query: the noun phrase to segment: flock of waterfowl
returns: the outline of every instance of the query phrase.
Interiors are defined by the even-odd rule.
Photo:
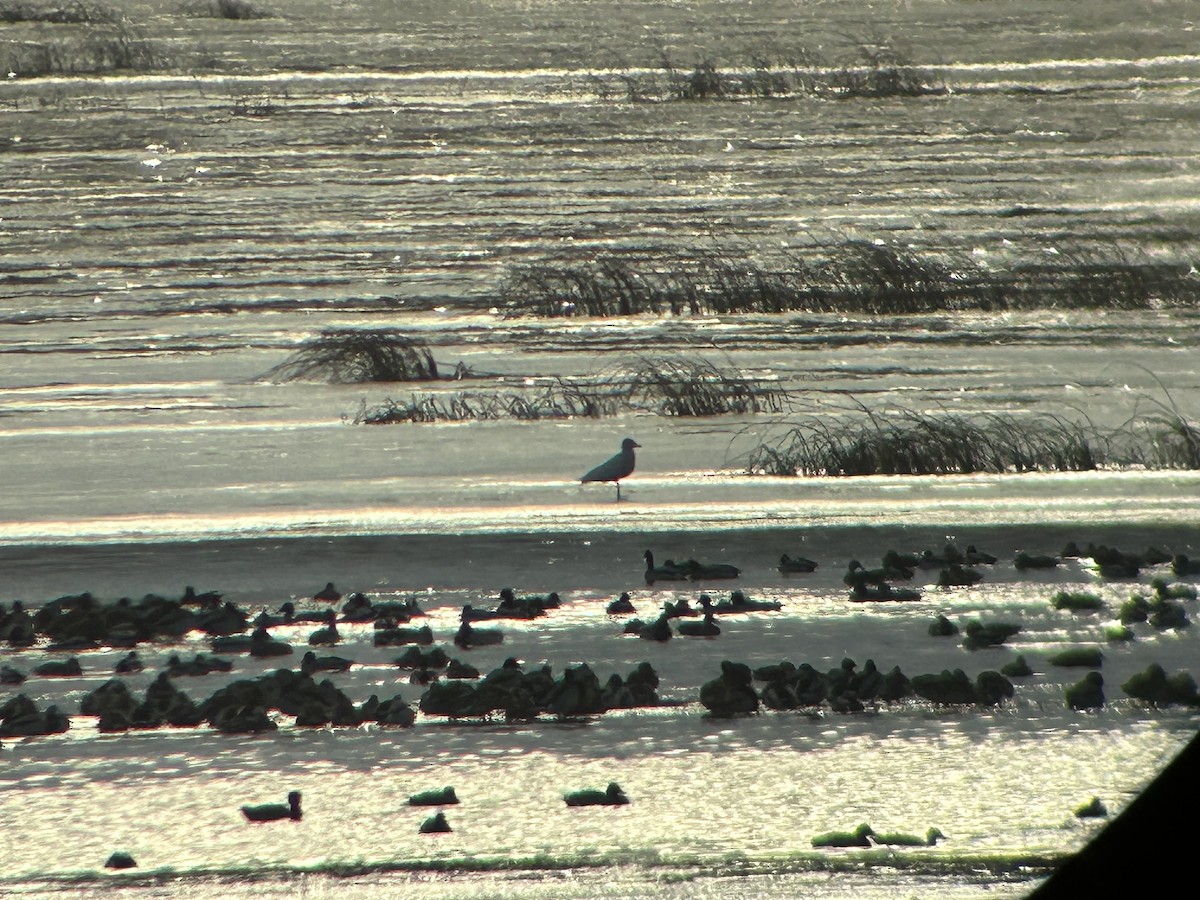
[[[78,657],[93,650],[125,648],[110,679],[82,698],[78,715],[95,716],[100,732],[207,724],[222,733],[254,733],[275,730],[282,715],[297,727],[376,725],[408,727],[421,715],[461,719],[586,718],[616,709],[659,705],[657,672],[647,662],[602,681],[587,663],[572,666],[556,677],[548,664],[527,670],[512,656],[487,673],[450,653],[504,644],[504,620],[532,620],[551,613],[563,604],[557,593],[523,596],[505,587],[492,607],[463,604],[450,645],[436,646],[430,625],[413,623],[425,615],[416,600],[377,601],[357,592],[344,596],[329,583],[301,610],[293,601],[253,614],[213,591],[199,593],[189,586],[175,601],[155,595],[104,603],[90,594],[60,597],[30,611],[20,602],[0,606],[0,640],[12,651],[37,648],[70,656],[37,664],[28,674],[7,663],[0,667],[0,685],[17,688],[28,678],[75,677],[86,672]],[[757,666],[725,659],[715,677],[700,686],[698,700],[711,716],[739,716],[766,709],[851,714],[916,697],[934,704],[995,706],[1014,696],[1014,681],[1034,674],[1022,654],[998,669],[970,678],[960,669],[908,676],[895,666],[885,672],[870,658],[861,667],[849,657],[828,671],[786,660]],[[850,602],[918,600],[929,590],[950,590],[979,583],[999,559],[972,546],[961,551],[949,543],[939,551],[904,553],[888,550],[874,569],[851,559],[842,578]],[[779,601],[754,599],[735,589],[723,600],[701,591],[696,605],[677,593],[652,620],[639,619],[628,591],[605,607],[610,616],[630,616],[619,633],[658,643],[678,637],[712,639],[721,636],[720,616],[779,612]],[[316,652],[343,642],[339,626],[371,624],[373,647],[402,648],[392,665],[425,690],[415,709],[398,696],[355,703],[323,674],[346,672],[356,660]],[[1070,544],[1054,557],[1020,551],[1011,559],[1014,570],[1056,567],[1068,556],[1089,557],[1104,578],[1134,578],[1147,566],[1166,567],[1179,578],[1200,574],[1200,564],[1152,548],[1141,554]],[[1184,603],[1197,599],[1195,586],[1166,579],[1153,578],[1148,595],[1135,593],[1121,607],[1111,641],[1131,637],[1118,631],[1142,622],[1161,630],[1190,624]],[[280,626],[311,627],[299,665],[229,682],[198,703],[174,684],[180,678],[233,670],[235,654],[270,660],[291,657],[297,649],[270,632]],[[42,710],[22,692],[0,704],[0,738],[56,734],[70,729],[71,717],[52,704]],[[1127,695],[1153,705],[1200,705],[1200,693],[1188,672],[1169,673],[1154,663],[1121,686]],[[1105,705],[1101,651],[1076,647],[1048,659],[1049,664],[1089,668],[1082,680],[1065,688],[1064,705],[1082,711]],[[693,560],[657,562],[649,549],[644,554],[646,583],[685,582],[701,586],[742,576],[739,566]],[[999,646],[1021,631],[1020,623],[972,620],[960,626],[939,613],[927,628],[932,638],[959,638],[967,651]],[[139,646],[169,646],[193,631],[207,634],[211,652],[169,653],[142,697],[129,690],[123,677],[148,668]],[[930,845],[944,835],[932,828],[925,837],[879,834],[866,827],[814,837],[813,846]],[[250,822],[301,819],[300,794],[292,791],[285,803],[241,807]],[[575,791],[564,796],[569,806],[626,804],[628,799],[615,782],[603,790]],[[1104,605],[1094,593],[1059,591],[1047,601],[1059,610],[1092,611]],[[451,787],[412,796],[411,806],[457,804]],[[818,562],[784,553],[778,571],[800,575],[817,570]],[[420,823],[421,834],[452,830],[442,810]],[[923,571],[932,588],[901,586]],[[119,853],[108,864],[116,869],[136,864]]]

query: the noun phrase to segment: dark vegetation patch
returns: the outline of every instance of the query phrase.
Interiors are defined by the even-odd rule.
[[[12,24],[22,22],[38,22],[64,24],[76,24],[115,23],[121,21],[123,17],[120,11],[101,3],[85,2],[81,0],[69,0],[69,2],[52,2],[52,0],[0,0],[0,22]]]
[[[602,256],[586,261],[515,266],[504,274],[498,290],[500,303],[514,313],[554,317],[803,312],[850,312],[893,315],[962,310],[994,311],[1043,308],[1138,309],[1196,305],[1200,298],[1200,281],[1189,262],[1153,260],[1122,247],[1070,251],[1003,269],[986,268],[962,253],[916,249],[853,239],[828,250],[791,253],[769,264],[717,250],[681,259],[651,261]]]
[[[783,476],[923,475],[1049,471],[1084,471],[1106,468],[1200,469],[1200,455],[1197,450],[1198,425],[1176,411],[1130,421],[1113,431],[1102,431],[1081,415],[1077,420],[1049,414],[1022,416],[1006,414],[963,415],[941,411],[919,411],[896,407],[871,410],[860,405],[856,410],[818,414],[752,450],[747,466],[748,473]]]
[[[329,328],[311,338],[287,360],[269,370],[262,378],[272,380],[315,380],[336,383],[392,382],[429,381],[439,379],[438,366],[425,342],[390,329]]]
[[[185,14],[197,17],[204,17],[234,20],[251,20],[275,17],[273,12],[247,0],[192,0],[184,6]]]
[[[362,405],[353,420],[357,424],[421,423],[503,419],[535,420],[576,418],[599,418],[625,413],[647,412],[669,417],[696,417],[783,410],[788,401],[786,393],[776,385],[751,379],[732,367],[719,367],[703,359],[665,355],[639,357],[629,364],[598,376],[573,379],[555,377],[521,391],[433,393],[413,396],[406,401],[389,398],[374,406]]]
[[[0,21],[10,24],[33,23],[38,29],[0,43],[0,63],[6,71],[25,77],[52,75],[94,74],[117,71],[147,71],[163,65],[163,59],[157,48],[114,7],[80,0],[62,3],[27,0],[0,0]]]
[[[620,65],[605,73],[592,73],[588,81],[601,99],[621,99],[631,102],[693,101],[811,97],[831,99],[917,97],[946,94],[945,83],[931,69],[915,65],[904,52],[888,41],[849,39],[847,47],[831,57],[805,47],[777,51],[757,49],[744,55],[744,61],[724,63],[702,50],[691,63],[680,63],[664,49],[656,69],[637,69]]]

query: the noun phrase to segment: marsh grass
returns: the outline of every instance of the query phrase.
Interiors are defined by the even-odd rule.
[[[0,0],[0,22],[12,24],[22,22],[41,22],[59,24],[93,24],[102,23],[111,24],[122,21],[123,15],[119,10],[105,4],[78,0],[69,0],[69,2],[52,2],[52,0]]]
[[[274,13],[246,0],[193,0],[183,6],[186,14],[196,17],[217,18],[231,20],[254,20],[274,17]]]
[[[1131,419],[1114,429],[1102,431],[1081,413],[1074,418],[1047,414],[1022,416],[996,413],[967,416],[941,410],[920,411],[897,407],[836,409],[814,414],[771,440],[762,442],[750,452],[746,469],[751,474],[786,476],[922,475],[1051,471],[1087,471],[1103,468],[1200,469],[1200,427],[1183,416],[1171,403],[1159,404],[1166,412],[1149,417]]]
[[[880,474],[921,475],[1022,472],[1045,470],[1072,471],[1095,469],[1108,455],[1106,438],[1088,423],[1079,423],[1053,416],[1022,417],[1000,414],[967,416],[939,411],[927,412],[898,408],[871,410],[861,407],[845,415],[818,414],[773,441],[762,443],[751,452],[747,467],[750,474],[844,476]]]
[[[427,423],[509,419],[525,421],[555,420],[581,417],[597,418],[614,413],[619,404],[599,391],[593,391],[560,380],[533,392],[506,391],[490,394],[479,392],[456,392],[444,395],[430,394],[414,395],[407,401],[388,398],[373,406],[362,403],[353,420],[355,424]]]
[[[1144,260],[1128,248],[1107,247],[1057,254],[1035,263],[1019,262],[1010,269],[985,268],[963,253],[851,239],[829,248],[795,251],[775,258],[770,265],[720,247],[681,258],[650,260],[604,255],[588,260],[515,266],[505,271],[498,286],[498,302],[513,313],[553,317],[805,312],[850,312],[895,315],[965,310],[1007,310],[1057,307],[1131,309],[1194,306],[1200,303],[1200,280],[1188,262]]]
[[[607,77],[594,73],[588,79],[597,95],[605,100],[623,97],[627,102],[642,102],[809,98],[836,99],[900,97],[917,97],[947,93],[945,85],[930,69],[914,65],[906,54],[888,41],[847,39],[849,50],[838,54],[838,60],[832,62],[818,52],[805,47],[782,49],[757,48],[741,54],[742,60],[723,63],[706,51],[697,51],[691,63],[680,63],[663,49],[657,68],[645,69],[617,66]],[[611,85],[614,77],[625,90],[615,91]]]
[[[431,381],[439,378],[438,366],[430,351],[422,340],[388,329],[329,328],[311,338],[287,360],[269,370],[262,377],[268,380],[316,380],[339,383]]]
[[[777,386],[750,379],[732,367],[719,367],[703,359],[679,356],[645,356],[594,377],[536,379],[524,390],[478,391],[415,395],[404,401],[388,398],[372,407],[363,403],[353,420],[357,424],[422,423],[506,419],[534,421],[547,419],[598,418],[630,413],[649,413],[672,417],[693,417],[782,410],[788,402],[787,393]]]
[[[75,2],[60,4],[0,3],[0,22],[33,24],[21,35],[22,39],[0,42],[0,63],[6,70],[22,77],[98,74],[117,71],[148,71],[163,67],[165,60],[155,44],[143,36],[117,9],[96,3]]]
[[[638,409],[648,409],[660,415],[675,417],[698,417],[757,412],[781,412],[787,401],[786,393],[779,387],[752,381],[739,371],[731,368],[721,368],[701,358],[661,355],[641,357],[630,372],[626,396],[628,405]]]
[[[907,55],[889,42],[858,41],[846,61],[826,74],[821,82],[822,89],[839,97],[853,98],[916,97],[946,94],[946,86],[931,70],[914,65]]]

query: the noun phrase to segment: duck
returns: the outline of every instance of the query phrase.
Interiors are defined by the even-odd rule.
[[[436,814],[424,820],[419,827],[419,833],[424,834],[449,833],[453,830],[449,824],[443,812],[439,811]]]
[[[453,639],[455,645],[465,650],[480,646],[494,646],[503,642],[503,632],[498,629],[484,629],[474,628],[468,620],[466,613],[466,607],[464,607],[461,623]]]
[[[335,603],[341,599],[342,595],[334,586],[333,582],[328,582],[325,587],[312,596],[314,600]]]
[[[631,438],[627,437],[622,442],[620,451],[609,459],[593,468],[580,478],[580,483],[599,482],[609,482],[614,483],[616,490],[616,501],[620,503],[621,497],[620,481],[633,473],[636,461],[634,450],[642,446]]]
[[[202,592],[198,594],[191,585],[187,585],[179,602],[184,605],[191,605],[205,607],[214,606],[218,604],[223,596],[221,592],[211,591]]]
[[[873,839],[876,844],[894,846],[934,846],[938,840],[944,840],[945,836],[937,827],[930,827],[923,837],[914,834],[896,833],[873,834]]]
[[[285,819],[298,820],[302,819],[301,804],[301,792],[292,790],[287,796],[287,804],[244,805],[240,808],[246,819],[252,822],[265,822]]]
[[[572,807],[600,805],[616,806],[629,804],[629,799],[619,785],[615,782],[610,782],[604,791],[596,789],[586,789],[570,792],[564,795],[565,804]]]
[[[326,611],[326,626],[314,631],[309,635],[307,643],[311,646],[331,646],[340,642],[340,636],[337,628],[334,611],[331,609]]]
[[[1061,560],[1056,556],[1030,554],[1023,551],[1018,551],[1014,558],[1014,565],[1018,570],[1035,569],[1045,569],[1054,568],[1060,565]]]
[[[850,832],[830,832],[812,837],[812,846],[817,847],[847,848],[860,847],[871,847],[871,838],[876,834],[868,824],[863,823]]]
[[[116,674],[133,674],[143,671],[144,665],[140,658],[136,650],[131,650],[129,653],[115,664],[114,670]]]
[[[982,580],[983,576],[978,570],[955,563],[942,569],[937,580],[937,586],[943,588],[972,586]]]
[[[343,672],[347,670],[354,664],[354,660],[337,656],[316,656],[314,652],[310,650],[305,653],[301,661],[300,669],[303,674],[311,674],[318,671],[333,672]]]
[[[978,550],[974,544],[970,544],[966,549],[963,562],[968,565],[992,565],[998,563],[998,558],[992,554]]]
[[[1183,554],[1175,554],[1171,560],[1171,570],[1173,574],[1179,577],[1190,575],[1200,574],[1200,561],[1188,559],[1190,558]]]
[[[690,558],[677,566],[685,572],[685,577],[694,581],[722,579],[732,579],[740,577],[740,568],[724,563],[702,563]]]
[[[669,623],[670,617],[664,608],[663,613],[650,622],[640,624],[636,631],[637,635],[643,639],[664,642],[672,638],[672,632]]]
[[[737,613],[771,611],[778,611],[782,609],[782,605],[779,601],[763,600],[753,600],[746,597],[742,590],[733,590],[727,600],[722,600],[714,605],[714,610],[723,613]]]
[[[1079,818],[1100,818],[1107,817],[1108,813],[1107,807],[1099,797],[1093,796],[1089,801],[1075,808],[1074,815]]]
[[[867,569],[858,559],[851,559],[847,565],[847,570],[842,579],[844,584],[853,588],[862,585],[871,585],[880,586],[885,585],[889,578],[889,572],[882,567],[874,569]]]
[[[645,550],[644,559],[646,563],[645,578],[647,585],[652,585],[657,581],[673,581],[688,580],[688,575],[671,560],[667,560],[662,566],[656,566],[651,550]]]
[[[428,790],[411,795],[407,801],[409,806],[435,806],[454,805],[460,802],[453,786],[446,786],[441,788]]]
[[[1099,671],[1089,671],[1081,682],[1068,686],[1065,690],[1064,695],[1067,706],[1074,710],[1096,709],[1105,706],[1105,697],[1103,689],[1103,677]]]
[[[783,553],[780,558],[778,566],[778,571],[782,574],[809,573],[815,571],[818,565],[815,561],[802,557],[791,557],[788,553]]]
[[[699,602],[703,610],[703,618],[699,621],[688,621],[680,622],[677,627],[678,634],[682,636],[713,637],[720,635],[721,631],[714,618],[714,611],[711,599],[707,594],[701,594]]]
[[[607,613],[612,615],[636,613],[636,610],[628,592],[623,592],[619,598],[609,603],[606,609]]]
[[[921,599],[921,592],[915,589],[903,588],[894,588],[885,582],[877,585],[865,583],[855,584],[851,589],[849,599],[853,602],[886,601],[912,601]]]
[[[257,628],[251,634],[249,640],[249,652],[251,656],[258,658],[288,655],[293,652],[292,646],[285,642],[274,639],[265,628]],[[214,640],[213,650],[218,650]]]

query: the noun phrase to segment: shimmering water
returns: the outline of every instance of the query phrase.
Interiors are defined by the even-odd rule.
[[[1186,258],[1199,225],[1193,164],[1200,69],[1184,1],[1146,5],[1131,26],[1127,4],[981,0],[897,3],[582,2],[289,3],[273,18],[238,22],[184,15],[176,3],[118,2],[164,61],[151,72],[29,77],[12,42],[64,39],[45,23],[4,25],[0,56],[13,73],[0,87],[0,600],[32,605],[88,589],[103,599],[214,588],[251,610],[309,598],[325,581],[382,598],[417,596],[440,642],[449,640],[462,604],[489,605],[501,587],[562,593],[564,606],[540,621],[507,625],[504,645],[466,654],[484,671],[511,655],[556,672],[585,661],[603,678],[651,661],[667,706],[571,722],[449,724],[423,715],[412,729],[294,729],[250,739],[187,729],[108,736],[77,714],[67,735],[2,742],[0,749],[0,895],[87,897],[556,897],[637,896],[936,898],[1020,897],[1101,826],[1071,814],[1093,795],[1117,812],[1197,730],[1194,711],[1145,709],[1119,686],[1150,663],[1197,672],[1196,630],[1153,631],[1119,647],[1103,639],[1121,601],[1167,569],[1109,582],[1080,560],[1045,574],[1014,569],[1016,550],[1056,554],[1067,540],[1200,554],[1200,475],[1182,472],[777,479],[746,476],[748,453],[803,418],[889,404],[957,412],[1081,416],[1104,428],[1169,408],[1196,417],[1198,326],[1195,310],[958,313],[897,318],[828,314],[553,320],[508,316],[496,299],[508,265],[576,261],[603,252],[670,261],[713,250],[751,259],[858,239],[967,253],[988,266],[1112,246],[1150,258]],[[687,421],[642,413],[589,421],[354,426],[357,409],[414,392],[408,386],[278,383],[261,378],[309,336],[329,325],[394,327],[427,340],[446,372],[462,361],[476,377],[419,390],[505,392],[626,367],[649,354],[688,354],[759,377],[788,393],[780,412]],[[1035,668],[1010,702],[992,711],[899,704],[857,715],[769,713],[725,722],[704,717],[697,693],[725,659],[837,666],[845,656],[914,673],[997,668],[1020,651]],[[613,88],[671,58],[684,70],[706,55],[728,69],[808,45],[836,64],[857,42],[897,44],[950,88],[940,97],[629,103]],[[628,638],[603,606],[625,589],[645,617],[669,600],[728,585],[648,589],[640,576],[645,549],[739,564],[743,591],[784,603],[780,613],[724,617],[716,640]],[[841,576],[850,560],[943,546],[974,543],[1002,559],[976,588],[926,592],[913,604],[848,604]],[[357,663],[333,681],[354,700],[421,693],[357,625],[336,651]],[[1095,714],[1068,710],[1062,692],[1083,673],[1046,664],[1055,650],[1100,645],[1108,704]],[[880,831],[945,832],[937,847],[818,851],[811,836],[866,821]],[[83,652],[83,678],[32,678],[20,689],[75,714],[121,653]],[[974,652],[926,632],[933,615],[1021,622],[1008,648]],[[452,782],[459,792],[449,836],[420,837],[408,794]],[[644,446],[618,505],[610,487],[575,481],[630,434]],[[280,800],[292,788],[304,792],[304,820],[257,827],[241,820],[240,804]],[[618,780],[633,800],[620,810],[567,809],[562,793]],[[1051,609],[1057,589],[1097,589],[1108,611],[1088,616]],[[183,680],[194,699],[268,666],[243,657],[232,674]],[[195,635],[178,646],[141,647],[148,669],[128,682],[140,692],[169,653],[208,646]],[[782,576],[774,568],[783,551],[820,561],[812,576]],[[56,655],[42,647],[0,654],[23,672]],[[116,848],[138,858],[132,874],[101,870]],[[303,645],[306,628],[277,629]]]

